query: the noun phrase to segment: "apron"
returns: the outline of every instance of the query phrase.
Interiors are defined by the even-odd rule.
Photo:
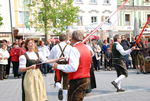
[[[32,69],[28,70],[23,74],[22,85],[23,94],[22,99],[24,101],[44,101],[48,100],[47,98],[45,86],[44,82],[43,77],[39,68],[35,69]],[[29,59],[29,58],[26,53],[24,54],[27,60],[27,62],[26,67],[30,66],[34,64],[37,64],[39,62],[39,58],[38,60],[33,60]]]

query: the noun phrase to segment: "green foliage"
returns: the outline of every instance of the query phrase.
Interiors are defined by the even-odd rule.
[[[79,8],[73,6],[73,0],[66,0],[66,2],[63,2],[59,0],[31,0],[33,1],[29,4],[28,5],[30,13],[30,24],[38,30],[41,30],[45,32],[45,34],[48,34],[49,30],[50,31],[54,32],[54,34],[60,34],[62,32],[66,30],[66,27],[71,25],[76,22],[77,22],[77,18],[79,10]]]
[[[0,27],[3,23],[2,20],[4,19],[0,16]]]

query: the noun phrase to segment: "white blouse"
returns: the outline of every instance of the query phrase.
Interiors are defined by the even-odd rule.
[[[26,64],[27,60],[26,62],[26,57],[23,55],[22,54],[19,58],[19,68],[26,68]],[[37,60],[38,58],[36,53],[34,52],[26,52],[26,53],[31,60]]]
[[[2,58],[7,57],[5,58],[9,58],[9,56],[10,56],[8,51],[1,48],[0,49],[0,57]],[[0,64],[7,65],[8,63],[8,59],[0,59]]]

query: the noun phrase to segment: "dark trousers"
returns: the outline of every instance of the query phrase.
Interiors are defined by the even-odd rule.
[[[135,65],[135,56],[136,55],[132,54],[131,53],[132,63],[134,70],[136,68]]]
[[[100,70],[100,61],[95,58],[97,57],[93,56],[92,60],[93,60],[94,67],[96,71],[99,70]]]
[[[68,92],[68,100],[66,101],[83,101],[83,99],[85,95],[87,89],[88,89],[90,81],[90,78],[82,78],[80,79],[70,80],[69,83],[70,86]]]
[[[96,81],[94,71],[93,64],[91,65],[90,74],[90,85],[91,89],[97,88],[96,87]]]
[[[48,69],[47,71],[48,67],[48,64],[43,63],[45,64],[40,65],[40,69],[43,74],[47,74],[47,73]]]
[[[3,80],[5,78],[6,74],[6,65],[4,65],[0,64],[0,80]]]
[[[107,69],[108,65],[111,69],[112,67],[112,59],[109,60],[105,59],[104,62],[104,68]]]
[[[14,77],[18,77],[19,75],[18,71],[19,67],[19,62],[16,62],[12,61],[13,67],[13,69]]]
[[[6,65],[6,75],[9,75],[10,73],[10,64],[11,62],[9,57],[8,60],[8,65]]]
[[[124,56],[125,60],[126,66],[128,69],[129,65],[129,55],[126,55]]]

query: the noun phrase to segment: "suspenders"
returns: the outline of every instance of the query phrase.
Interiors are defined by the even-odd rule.
[[[63,49],[61,47],[59,43],[58,45],[61,51],[61,55],[58,57],[63,57],[61,56],[65,57],[64,52],[65,48],[66,50],[67,45],[67,43]],[[65,60],[66,61],[58,61],[59,64],[65,64],[69,63]]]

